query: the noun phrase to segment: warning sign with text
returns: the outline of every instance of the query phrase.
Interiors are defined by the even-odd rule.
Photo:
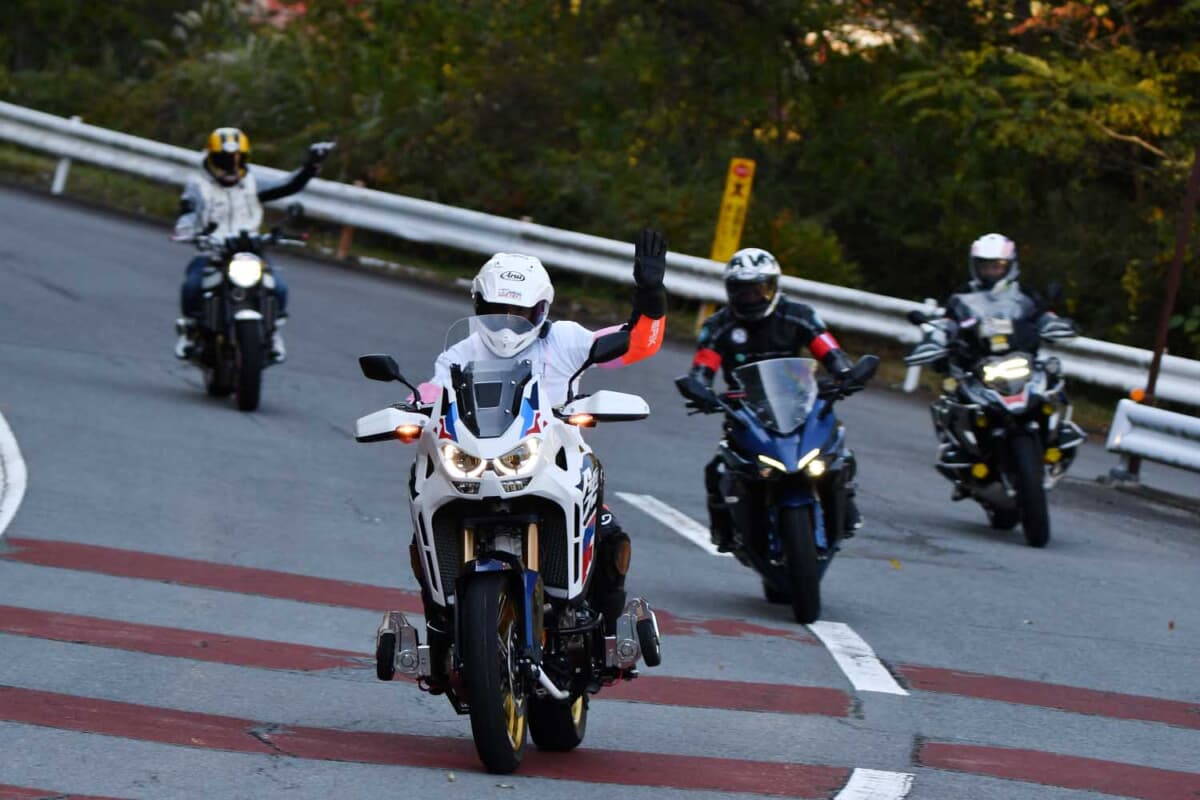
[[[712,248],[711,259],[723,262],[728,260],[738,250],[748,206],[755,168],[755,163],[752,159],[732,158],[730,163]]]

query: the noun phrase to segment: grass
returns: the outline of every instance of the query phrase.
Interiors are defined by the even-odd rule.
[[[417,244],[366,231],[356,231],[347,261],[362,268],[399,278],[455,289],[475,275],[481,260],[479,255],[431,245]],[[74,200],[164,222],[173,221],[177,209],[179,188],[75,162],[71,167],[65,194]],[[631,287],[573,274],[556,276],[556,315],[603,325],[628,318]],[[0,182],[48,192],[58,159],[4,143],[0,148]],[[902,360],[909,347],[897,342],[849,332],[835,332],[851,356],[872,352],[882,359],[875,385],[898,389],[903,383],[907,369]],[[1107,432],[1119,393],[1076,382],[1071,387],[1076,421],[1091,434]],[[667,336],[675,341],[694,341],[700,303],[672,297],[669,308]],[[310,235],[309,255],[333,260],[341,233],[340,226],[309,220],[304,224]],[[931,402],[939,391],[941,376],[926,368],[916,393]],[[282,215],[268,211],[268,225],[282,221]]]

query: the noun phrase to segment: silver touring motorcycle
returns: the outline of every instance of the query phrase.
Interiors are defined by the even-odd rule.
[[[565,752],[580,745],[586,730],[589,697],[606,685],[636,677],[638,661],[654,667],[662,660],[656,616],[643,598],[630,599],[613,625],[590,604],[604,472],[579,430],[599,422],[640,420],[649,415],[648,405],[638,396],[603,390],[587,396],[569,396],[566,405],[552,409],[530,362],[519,357],[452,365],[449,383],[432,403],[423,403],[390,355],[361,356],[361,369],[368,379],[401,382],[413,390],[413,398],[357,420],[357,442],[400,441],[418,444],[408,491],[426,609],[426,645],[411,622],[399,611],[387,611],[376,635],[376,667],[380,680],[392,680],[397,672],[416,679],[422,689],[445,694],[458,714],[469,714],[477,753],[488,771],[507,774],[520,766],[528,731],[538,748]],[[629,334],[620,332],[598,337],[583,368],[618,356],[626,350]],[[479,316],[457,322],[447,338],[447,348],[489,323],[489,316]]]
[[[1072,322],[1048,313],[1035,318],[1032,301],[1014,286],[1003,291],[980,291],[955,295],[958,321],[911,311],[909,320],[923,329],[924,337],[906,358],[908,365],[932,364],[945,374],[941,395],[930,407],[939,443],[936,469],[955,485],[953,501],[971,497],[983,507],[993,529],[1010,530],[1021,524],[1027,544],[1044,548],[1051,535],[1046,493],[1065,474],[1085,436],[1072,420],[1062,367],[1057,357],[1038,358],[1040,343],[1076,336]]]

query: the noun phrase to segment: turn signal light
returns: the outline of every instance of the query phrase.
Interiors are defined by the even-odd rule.
[[[403,443],[410,443],[416,440],[421,435],[421,426],[413,424],[406,424],[397,427],[395,430],[396,437]]]
[[[989,470],[986,464],[982,463],[976,463],[972,465],[971,470],[972,475],[977,479],[981,480],[986,478],[989,474]]]
[[[986,428],[988,425],[988,421],[986,415],[981,414],[975,417],[974,423],[977,428]]]
[[[1049,464],[1056,464],[1062,459],[1062,453],[1059,448],[1051,447],[1046,450],[1044,454],[1044,461]]]
[[[1141,403],[1145,400],[1146,394],[1145,390],[1142,388],[1136,388],[1130,391],[1130,398],[1136,402]]]
[[[569,424],[580,427],[595,427],[595,419],[593,415],[585,413],[571,415],[567,420]]]

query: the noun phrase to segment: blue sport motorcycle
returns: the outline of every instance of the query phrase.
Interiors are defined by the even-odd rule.
[[[845,431],[832,412],[836,401],[862,389],[878,368],[878,357],[864,355],[841,381],[816,379],[817,362],[806,358],[769,359],[740,367],[731,373],[737,388],[719,396],[695,375],[679,377],[675,384],[695,413],[725,413],[725,435],[718,447],[719,488],[732,520],[732,552],[740,562],[762,575],[765,596],[770,602],[790,603],[796,620],[804,625],[816,621],[821,613],[820,580],[847,533],[847,513],[855,470],[854,454],[845,446]]]

